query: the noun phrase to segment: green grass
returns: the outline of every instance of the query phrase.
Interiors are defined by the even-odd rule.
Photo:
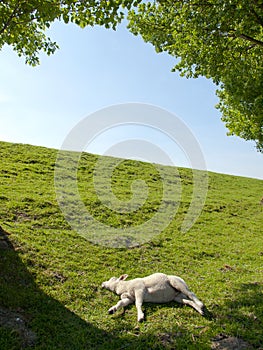
[[[263,182],[259,180],[209,173],[209,189],[202,213],[192,228],[184,234],[179,230],[190,203],[192,191],[192,171],[187,169],[179,169],[177,175],[173,167],[162,167],[170,182],[177,186],[182,185],[182,196],[180,202],[171,195],[166,205],[179,206],[176,216],[161,234],[155,235],[146,243],[132,248],[112,248],[93,244],[74,231],[64,217],[57,202],[54,186],[54,172],[57,154],[56,150],[17,144],[0,143],[1,168],[0,173],[0,224],[13,249],[0,249],[0,349],[110,349],[211,349],[211,339],[222,333],[228,336],[240,337],[256,349],[262,347],[263,312],[262,293],[263,279],[263,208],[259,204],[263,191]],[[155,215],[162,201],[163,187],[158,167],[137,161],[124,160],[113,170],[111,183],[114,193],[121,202],[132,198],[131,186],[134,180],[144,180],[148,187],[148,196],[141,208],[131,211],[112,211],[99,197],[93,185],[93,174],[99,157],[83,153],[80,161],[77,175],[80,198],[94,218],[108,226],[115,228],[137,227]],[[149,274],[157,271],[181,276],[205,304],[213,315],[213,319],[203,318],[191,308],[173,303],[165,305],[144,304],[146,321],[140,324],[136,322],[136,306],[129,306],[125,313],[119,312],[112,316],[106,312],[119,298],[113,294],[100,288],[102,281],[126,272],[132,278]],[[26,329],[32,331],[37,337],[31,343],[26,340],[27,334],[22,332],[14,323],[10,326],[1,321],[1,308],[22,316]],[[72,217],[79,217],[72,201]],[[97,188],[103,192],[103,175]],[[71,193],[71,188],[65,188],[65,192]],[[70,165],[68,158],[66,164]]]

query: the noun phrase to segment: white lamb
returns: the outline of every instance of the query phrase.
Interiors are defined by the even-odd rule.
[[[164,303],[174,301],[188,305],[192,307],[202,315],[205,315],[205,307],[202,302],[198,299],[194,293],[190,291],[184,280],[179,277],[170,275],[166,275],[162,273],[156,273],[143,278],[137,278],[129,281],[125,281],[128,276],[127,274],[121,275],[119,278],[113,277],[108,281],[102,282],[102,288],[105,288],[121,296],[121,300],[115,305],[108,310],[109,314],[113,314],[119,309],[135,302],[138,315],[138,323],[144,320],[144,314],[142,311],[142,306],[143,302]]]

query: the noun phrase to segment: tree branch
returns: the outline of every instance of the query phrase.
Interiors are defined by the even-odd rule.
[[[253,38],[245,34],[241,34],[236,37],[238,37],[251,42],[252,43],[256,45],[261,46],[263,47],[263,42],[259,40]]]
[[[253,13],[258,23],[263,27],[263,20],[258,14],[255,9],[252,9],[252,13]]]
[[[3,28],[0,31],[0,35],[4,33],[4,32],[8,27],[11,23],[13,19],[17,16],[17,11],[18,11],[20,6],[19,4],[19,2],[13,10],[8,19],[4,24]]]

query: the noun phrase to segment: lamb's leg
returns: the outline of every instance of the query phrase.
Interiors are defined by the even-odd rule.
[[[121,294],[121,300],[115,305],[108,310],[109,315],[110,314],[113,314],[118,310],[123,307],[127,306],[135,301],[131,298],[129,298],[127,294],[123,294],[122,296]]]
[[[191,306],[195,309],[202,315],[204,315],[204,309],[205,309],[204,305],[197,297],[192,291],[190,291],[187,285],[184,280],[179,277],[175,276],[168,276],[169,280],[171,286],[181,293],[177,296],[179,300],[174,299],[180,303],[183,303]]]
[[[143,294],[145,293],[141,290],[136,290],[135,293],[135,303],[137,310],[137,318],[138,322],[140,322],[144,320],[144,314],[142,310],[143,298]]]
[[[177,295],[174,300],[179,303],[180,303],[191,306],[193,308],[202,315],[204,315],[204,306],[199,300],[199,303],[196,303],[195,301],[188,299],[188,297],[182,293],[181,293]]]

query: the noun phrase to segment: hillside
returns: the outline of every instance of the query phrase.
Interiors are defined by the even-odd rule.
[[[181,198],[167,200],[167,205],[179,207],[175,217],[161,234],[154,234],[143,244],[114,249],[106,240],[94,239],[95,244],[78,234],[69,224],[72,218],[79,218],[74,202],[69,200],[68,204],[72,211],[66,221],[57,202],[54,180],[57,150],[1,142],[0,198],[0,350],[23,349],[182,349],[222,349],[223,344],[239,342],[241,348],[262,349],[263,309],[262,297],[263,275],[263,208],[259,203],[263,193],[263,181],[239,177],[210,173],[207,197],[201,214],[191,229],[184,234],[180,229],[191,202],[193,177],[191,170],[162,167],[169,181],[182,186]],[[84,153],[81,158],[77,174],[79,195],[86,208],[96,220],[111,228],[137,227],[154,216],[162,203],[163,185],[157,166],[136,161],[122,160],[113,172],[111,183],[115,195],[122,201],[132,198],[131,190],[134,180],[144,180],[148,187],[148,196],[140,209],[136,202],[130,211],[124,208],[113,211],[107,207],[107,198],[101,201],[93,185],[93,173],[100,157]],[[100,288],[101,283],[111,277],[127,273],[132,278],[146,275],[157,271],[181,276],[206,305],[213,317],[202,317],[191,308],[173,303],[162,305],[144,304],[146,321],[140,324],[136,322],[136,306],[129,306],[124,314],[120,311],[108,316],[107,311],[119,298],[113,294]],[[66,199],[70,198],[71,188],[65,187]],[[70,166],[70,153],[67,153],[66,165]],[[103,188],[104,184],[100,183],[98,188]]]

